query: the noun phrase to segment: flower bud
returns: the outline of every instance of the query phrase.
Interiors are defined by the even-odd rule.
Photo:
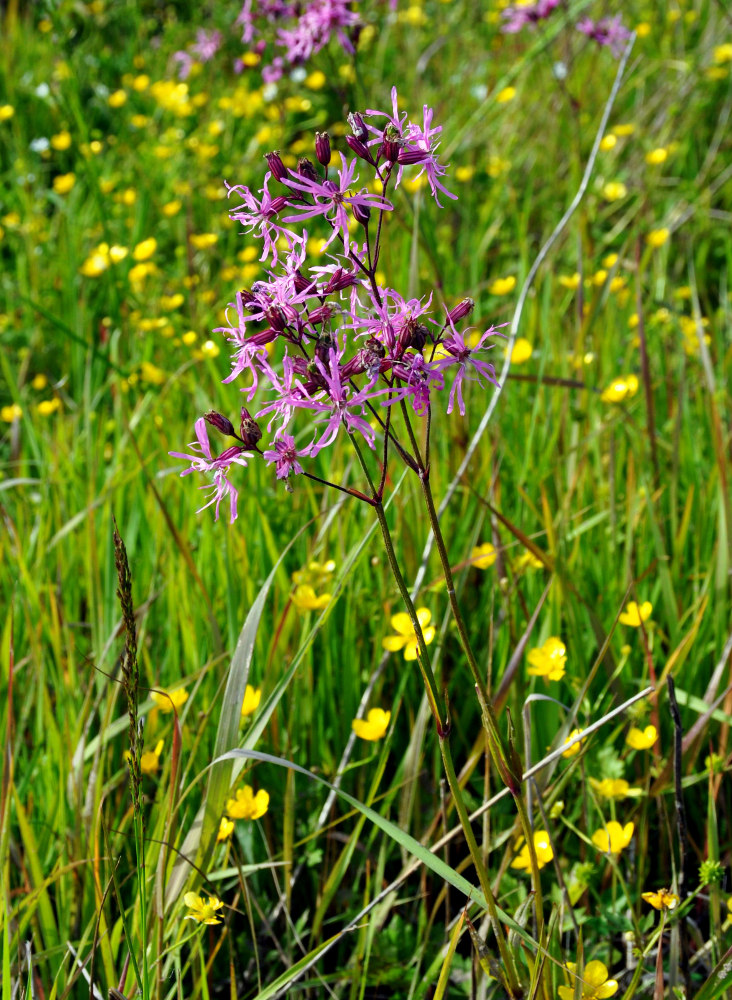
[[[268,215],[276,215],[289,204],[288,197],[280,195],[272,199]]]
[[[374,164],[374,160],[370,150],[363,141],[354,136],[346,136],[346,142],[351,150],[360,158],[371,164]]]
[[[355,204],[353,206],[353,213],[355,220],[365,228],[367,227],[370,219],[371,211],[369,207],[365,205]]]
[[[428,159],[428,153],[424,150],[400,148],[399,153],[397,158],[400,165],[413,165],[423,162]]]
[[[257,443],[262,438],[262,432],[258,425],[246,408],[242,407],[241,410],[240,435],[245,448],[255,448]]]
[[[265,311],[265,316],[272,329],[280,333],[284,331],[288,324],[284,310],[277,306],[271,304]]]
[[[354,137],[365,143],[368,138],[369,134],[368,130],[360,113],[356,112],[354,113],[349,113],[347,117],[348,123],[352,130]]]
[[[301,158],[298,162],[297,171],[299,175],[307,180],[318,182],[320,179],[316,169],[311,161],[306,158]]]
[[[283,181],[287,176],[287,169],[284,164],[278,151],[274,151],[264,155],[273,176],[279,181]]]
[[[294,286],[297,293],[301,293],[311,286],[312,282],[305,277],[300,270],[297,270],[294,275]]]
[[[315,147],[316,157],[322,166],[327,167],[331,161],[331,151],[330,138],[327,132],[321,133],[316,131]]]
[[[351,272],[347,271],[342,268],[338,268],[332,275],[324,289],[323,294],[328,295],[359,283],[362,279],[361,275],[358,271]]]
[[[233,425],[230,420],[221,414],[215,411],[210,411],[203,415],[207,423],[219,430],[222,434],[235,437],[236,433]]]
[[[310,311],[308,318],[309,322],[313,325],[317,325],[330,319],[334,312],[335,311],[333,306],[327,304]]]
[[[451,324],[454,324],[467,316],[473,311],[475,304],[474,300],[468,297],[466,297],[459,302],[448,314],[448,319]]]
[[[383,159],[392,163],[397,163],[400,150],[399,142],[384,138],[381,144],[380,150],[380,154]]]

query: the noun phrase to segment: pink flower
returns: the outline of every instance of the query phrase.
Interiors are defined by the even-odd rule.
[[[578,30],[601,45],[609,47],[614,57],[619,58],[623,51],[626,43],[631,36],[631,32],[623,25],[620,17],[604,18],[596,22],[586,17],[576,24]]]
[[[212,488],[212,495],[208,502],[198,509],[197,513],[215,503],[215,520],[218,520],[221,501],[228,495],[230,502],[230,524],[237,518],[237,491],[225,475],[232,464],[247,466],[246,459],[251,457],[251,453],[246,452],[243,447],[235,446],[226,449],[215,458],[212,454],[208,437],[206,421],[203,417],[197,420],[195,426],[197,441],[190,444],[195,454],[170,452],[171,456],[189,461],[191,466],[180,473],[183,477],[195,471],[213,475],[213,482],[210,487],[205,485],[201,489]]]
[[[304,470],[297,458],[311,455],[311,445],[301,450],[296,450],[294,438],[288,434],[284,434],[274,441],[274,448],[263,453],[264,459],[269,463],[276,463],[276,475],[278,479],[286,479],[291,473],[302,474]]]

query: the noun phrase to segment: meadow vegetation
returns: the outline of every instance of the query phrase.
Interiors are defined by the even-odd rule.
[[[4,751],[0,792],[1,998],[129,997],[385,997],[698,998],[732,996],[730,725],[732,721],[730,377],[732,366],[732,18],[724,0],[630,0],[623,4],[563,0],[539,23],[508,33],[501,0],[361,1],[353,55],[336,35],[304,64],[263,80],[264,56],[235,23],[239,4],[105,0],[9,3],[0,8],[0,723]],[[412,122],[433,108],[449,197],[436,204],[420,166],[407,166],[386,219],[375,281],[412,300],[432,296],[432,317],[474,299],[464,331],[502,326],[487,356],[501,385],[464,381],[465,416],[441,394],[431,401],[428,473],[448,563],[433,543],[424,480],[393,448],[382,471],[384,408],[374,400],[374,453],[343,430],[331,447],[286,481],[260,459],[228,473],[238,491],[238,519],[206,508],[199,474],[180,479],[197,419],[213,411],[238,424],[242,402],[254,413],[269,399],[266,387],[249,403],[229,375],[231,302],[268,276],[260,242],[233,219],[225,182],[259,191],[272,150],[294,171],[301,156],[316,162],[315,131],[329,134],[336,166],[349,151],[347,113],[390,108],[392,87]],[[575,26],[584,18],[620,15],[632,38],[615,53]],[[307,267],[331,263],[327,221],[308,218]],[[360,460],[384,490],[382,507],[346,491],[371,494]],[[413,415],[414,445],[425,456],[427,419]],[[310,415],[299,427],[298,447],[323,432]],[[207,424],[213,450],[238,443]]]

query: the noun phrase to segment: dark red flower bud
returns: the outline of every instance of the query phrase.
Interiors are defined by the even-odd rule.
[[[315,136],[316,136],[315,143],[316,157],[322,166],[327,167],[331,161],[331,151],[330,138],[328,133],[321,133],[316,131]]]
[[[241,289],[238,293],[237,297],[240,299],[242,307],[243,308],[251,309],[249,308],[256,303],[256,298],[252,291],[248,289]]]
[[[356,112],[357,113],[349,113],[347,117],[348,123],[352,130],[354,137],[364,142],[368,139],[369,132],[360,113]]]
[[[370,219],[371,211],[369,207],[365,205],[355,204],[353,207],[353,215],[357,222],[365,228],[367,227]]]
[[[274,151],[265,155],[268,165],[273,176],[279,181],[283,181],[287,176],[287,169],[284,164],[278,151]]]
[[[288,197],[280,195],[273,198],[269,210],[272,215],[276,215],[289,204]]]
[[[400,148],[397,159],[400,164],[405,165],[413,165],[425,161],[428,157],[428,152],[420,150]]]
[[[329,305],[324,305],[311,311],[308,316],[309,322],[313,325],[317,325],[329,320],[335,311],[333,306]]]
[[[246,448],[254,448],[262,436],[262,432],[258,425],[246,408],[241,407],[240,436]]]
[[[235,437],[236,433],[232,422],[227,418],[221,414],[215,411],[209,411],[203,416],[207,423],[219,430],[222,434]]]
[[[475,304],[474,300],[468,297],[466,297],[459,302],[453,309],[449,311],[448,316],[449,321],[454,324],[467,316],[473,311]]]
[[[316,168],[310,160],[306,158],[301,158],[298,163],[297,171],[299,175],[310,181],[320,181]]]
[[[223,450],[217,457],[220,460],[227,461],[239,455],[245,451],[245,447],[238,445],[234,445]]]
[[[279,332],[283,332],[286,328],[288,324],[286,315],[280,307],[272,305],[265,310],[265,315],[273,330]]]
[[[298,269],[294,276],[294,282],[295,290],[300,294],[312,284]]]
[[[370,150],[363,141],[354,136],[346,136],[346,142],[351,150],[360,158],[373,165],[375,161],[374,160]]]
[[[324,294],[328,295],[359,283],[361,276],[358,272],[349,272],[339,267],[332,275],[324,290]]]
[[[392,140],[385,137],[380,148],[380,154],[383,159],[393,163],[397,162],[400,150],[400,146],[398,141]]]

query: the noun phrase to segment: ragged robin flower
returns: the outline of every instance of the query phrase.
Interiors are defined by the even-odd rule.
[[[573,1000],[575,993],[575,986],[578,979],[581,990],[581,1000],[605,1000],[615,994],[618,989],[618,981],[608,978],[608,969],[601,961],[593,960],[588,963],[581,974],[577,974],[577,964],[572,962],[567,962],[567,969],[570,974],[570,986],[560,985],[558,991],[561,1000]]]
[[[550,636],[542,646],[530,650],[528,657],[529,667],[528,671],[529,675],[545,677],[549,680],[561,680],[564,676],[567,659],[565,646],[561,639],[555,636]]]
[[[679,904],[680,900],[678,895],[669,891],[665,887],[651,892],[652,891],[642,893],[642,898],[654,908],[657,910],[674,910]]]
[[[397,634],[385,637],[382,641],[383,648],[393,652],[404,649],[404,660],[411,661],[417,659],[419,646],[416,632],[409,616],[406,612],[401,612],[391,617],[390,624]],[[431,612],[425,607],[417,609],[416,613],[422,632],[425,644],[431,644],[435,634],[435,628],[429,625],[431,618]]]
[[[191,919],[204,924],[215,925],[221,923],[221,915],[216,912],[224,906],[223,902],[215,896],[209,896],[206,901],[200,896],[193,892],[187,892],[184,896],[184,902],[189,911],[186,915],[185,919]]]
[[[366,719],[354,719],[352,723],[352,729],[359,738],[369,741],[377,741],[383,738],[386,733],[389,723],[391,717],[391,713],[380,708],[373,708],[368,711]]]
[[[533,835],[534,845],[537,857],[537,865],[540,870],[553,859],[554,855],[549,836],[546,830],[536,830]],[[511,863],[511,868],[529,871],[531,870],[530,850],[523,837],[516,844],[517,855]]]

